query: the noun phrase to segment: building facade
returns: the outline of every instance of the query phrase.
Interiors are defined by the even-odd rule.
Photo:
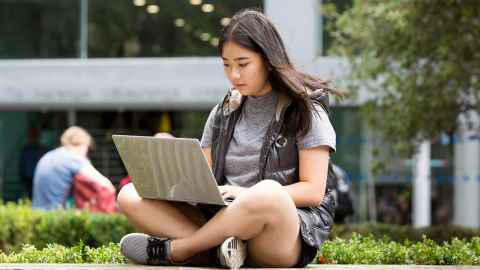
[[[19,177],[19,156],[27,140],[28,131],[33,128],[40,129],[39,141],[48,148],[58,146],[58,137],[65,128],[74,124],[87,128],[95,137],[96,147],[91,156],[92,162],[116,184],[126,173],[111,142],[111,133],[149,135],[161,131],[170,132],[177,136],[200,138],[209,110],[223,97],[229,86],[223,74],[221,59],[215,53],[220,29],[238,9],[254,6],[262,10],[276,23],[297,66],[322,78],[331,80],[339,87],[347,87],[349,66],[344,59],[328,54],[331,40],[321,15],[321,1],[313,0],[293,1],[283,0],[215,1],[187,0],[183,1],[123,0],[113,5],[110,1],[0,0],[0,59],[0,189],[4,200],[16,200],[26,194]],[[352,181],[356,212],[353,221],[375,220],[402,224],[411,223],[412,174],[412,160],[393,157],[389,144],[379,139],[368,126],[358,107],[368,96],[368,89],[363,89],[356,97],[342,102],[332,100],[332,121],[337,133],[337,152],[331,159],[347,170]],[[432,222],[440,224],[453,222],[453,158],[454,144],[451,137],[432,141],[431,153]],[[372,164],[379,158],[385,161],[386,171],[379,175],[371,175]],[[340,9],[346,8],[352,1],[323,1],[335,3]]]

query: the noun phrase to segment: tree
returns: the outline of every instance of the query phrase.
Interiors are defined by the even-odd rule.
[[[453,132],[456,127],[457,118],[461,113],[471,109],[479,111],[480,85],[480,3],[474,0],[355,0],[351,8],[336,18],[334,28],[335,52],[348,58],[352,68],[352,76],[356,89],[362,86],[374,95],[363,107],[363,111],[372,126],[399,150],[405,153],[411,154],[414,146],[423,139],[434,139],[443,132]]]

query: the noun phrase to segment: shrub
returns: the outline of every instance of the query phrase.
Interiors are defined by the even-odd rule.
[[[330,240],[325,242],[315,261],[317,264],[320,260],[325,263],[346,264],[417,264],[440,265],[480,265],[480,237],[475,237],[469,240],[452,239],[452,241],[439,244],[427,238],[415,243],[407,241],[403,243],[392,241],[387,238],[377,239],[371,236],[364,236],[355,234],[348,240],[340,239]],[[121,255],[118,243],[112,243],[96,248],[89,247],[81,242],[71,247],[67,247],[57,244],[48,244],[44,249],[38,249],[32,245],[25,245],[20,249],[9,254],[0,252],[0,263],[76,263],[115,264],[126,263],[126,259]]]
[[[31,205],[27,202],[0,204],[0,249],[5,253],[0,253],[0,262],[52,262],[56,261],[100,263],[104,261],[110,262],[123,260],[116,245],[122,236],[135,230],[121,214],[94,214],[84,211],[75,210],[39,211],[31,209]],[[335,225],[331,237],[331,241],[325,242],[316,261],[336,263],[401,264],[480,264],[480,231],[456,226],[431,227],[423,229],[415,229],[409,226],[402,226],[370,223],[372,224]],[[55,258],[47,258],[50,254]]]
[[[7,205],[0,204],[0,250],[8,250],[12,248],[20,246],[24,243],[28,243],[29,240],[35,237],[34,231],[33,229],[38,219],[38,213],[32,211],[29,205],[23,203],[19,205],[12,203],[5,204]]]
[[[37,247],[44,247],[50,243],[55,243],[68,246],[72,246],[76,244],[80,241],[83,241],[89,245],[93,243],[92,238],[96,237],[91,232],[91,219],[88,213],[80,211],[54,211],[42,213],[33,229],[37,234],[35,238],[31,238],[30,243]]]
[[[388,238],[379,239],[372,236],[364,236],[354,233],[350,239],[346,240],[338,238],[334,240],[330,240],[325,242],[318,253],[315,262],[343,264],[408,264],[431,265],[480,265],[480,237],[476,237],[460,240],[456,238],[450,241],[439,244],[432,240],[425,237],[420,242],[413,242],[406,240],[403,244],[398,242],[392,241]]]
[[[329,238],[334,239],[338,238],[347,239],[351,238],[354,233],[364,235],[371,235],[375,238],[379,239],[387,236],[392,240],[399,242],[403,242],[407,240],[414,242],[422,241],[424,235],[428,238],[440,244],[446,241],[449,241],[454,238],[465,239],[469,239],[475,236],[480,236],[480,230],[476,229],[472,229],[454,225],[448,225],[434,226],[418,229],[408,225],[399,225],[375,223],[368,223],[364,224],[335,224]]]
[[[108,245],[96,248],[87,247],[81,242],[76,245],[71,247],[67,247],[57,244],[49,244],[44,248],[39,250],[32,245],[24,245],[20,251],[7,254],[0,252],[0,263],[83,263],[106,264],[111,264],[126,263],[126,259],[121,255],[118,244],[110,243]]]
[[[81,242],[90,247],[98,247],[113,242],[118,242],[123,235],[134,231],[133,227],[131,226],[123,215],[117,214],[93,214],[86,211],[82,211],[73,209],[66,210],[46,211],[32,210],[30,203],[22,202],[18,204],[12,203],[0,204],[0,250],[8,252],[19,250],[23,244],[29,244],[39,248],[47,247],[48,244],[53,243],[59,244],[65,246],[74,246]]]

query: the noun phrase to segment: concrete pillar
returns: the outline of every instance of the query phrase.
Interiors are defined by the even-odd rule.
[[[88,0],[80,0],[80,27],[79,31],[80,35],[79,40],[79,57],[82,58],[88,58]]]
[[[471,110],[459,116],[458,123],[458,130],[454,144],[454,224],[470,227],[480,227],[480,185],[479,181],[480,171],[480,149],[479,128],[480,124],[478,112]]]
[[[317,56],[317,52],[321,51],[320,43],[321,33],[319,10],[320,5],[318,0],[304,0],[300,1],[282,0],[264,0],[265,14],[272,20],[277,27],[282,37],[288,52],[294,64],[302,68],[308,67]]]
[[[431,146],[429,141],[423,141],[418,147],[415,155],[413,159],[413,202],[412,206],[413,214],[412,218],[414,227],[423,227],[431,225],[431,169],[430,165],[431,157]]]
[[[372,128],[368,125],[367,121],[362,121],[362,137],[365,138],[365,143],[361,144],[360,157],[360,182],[358,182],[359,190],[355,197],[355,203],[354,207],[355,211],[355,216],[357,217],[357,221],[362,222],[370,221],[375,223],[377,215],[374,190],[375,190],[374,176],[371,172],[372,168],[371,167],[373,160],[372,154],[375,143],[373,139],[374,136]]]
[[[71,109],[67,111],[67,121],[68,127],[76,125],[76,111],[73,109]]]

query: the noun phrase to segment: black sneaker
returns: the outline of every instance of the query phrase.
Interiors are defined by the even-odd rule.
[[[172,262],[170,258],[170,247],[171,239],[167,238],[162,238],[150,236],[142,233],[132,233],[124,236],[120,242],[120,251],[125,257],[137,264],[156,265],[168,266],[179,265],[184,265],[182,264]]]

